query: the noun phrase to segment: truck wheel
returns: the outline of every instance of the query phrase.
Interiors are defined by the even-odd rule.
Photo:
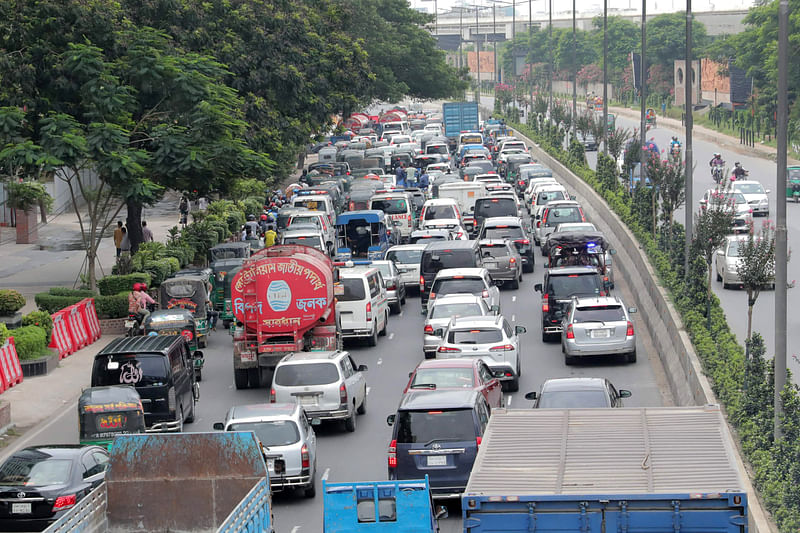
[[[355,409],[354,409],[351,415],[348,419],[345,420],[345,428],[347,432],[354,432],[356,428],[356,420],[357,414]]]
[[[377,345],[377,336],[378,338],[377,326],[375,325],[371,336],[367,338],[367,345],[371,347],[373,347]]]
[[[247,370],[248,376],[249,388],[259,388],[260,384],[260,368],[253,368]]]
[[[260,367],[260,372],[259,387],[265,388],[269,388],[271,386],[274,370],[274,368],[264,367]]]
[[[364,394],[364,398],[360,406],[358,407],[357,412],[360,415],[366,414],[367,408],[367,394],[365,389]]]
[[[234,369],[234,378],[236,389],[244,389],[248,388],[248,376],[247,369]]]

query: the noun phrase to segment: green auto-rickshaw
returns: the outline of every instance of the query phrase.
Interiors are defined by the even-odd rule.
[[[144,433],[146,429],[142,404],[139,394],[134,387],[127,385],[93,387],[83,390],[78,402],[79,433],[80,445],[96,445],[105,447],[110,450],[114,437],[121,434]]]
[[[192,313],[195,319],[199,348],[205,348],[207,344],[207,337],[210,331],[207,310],[207,302],[209,302],[209,284],[204,278],[197,276],[181,276],[167,279],[163,281],[160,287],[159,304],[161,309],[168,310],[186,309]]]
[[[215,309],[220,313],[219,317],[226,329],[234,318],[230,301],[230,285],[234,272],[238,270],[246,259],[243,258],[234,258],[215,261],[212,266],[214,274],[214,279],[213,290],[211,296],[211,301]]]
[[[796,202],[800,202],[800,166],[789,166],[787,169],[787,178],[786,199],[792,199]]]
[[[154,310],[145,320],[143,326],[145,335],[182,335],[186,341],[192,358],[196,381],[202,381],[202,369],[204,365],[204,357],[203,352],[199,350],[199,339],[197,331],[196,320],[192,312],[186,309]]]

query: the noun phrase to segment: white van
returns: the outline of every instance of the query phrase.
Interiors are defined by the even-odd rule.
[[[442,184],[439,188],[438,196],[440,199],[449,198],[455,199],[462,213],[462,221],[465,228],[469,233],[473,232],[474,226],[474,209],[476,200],[483,197],[487,196],[487,190],[482,182],[459,182]]]
[[[409,194],[399,191],[394,192],[380,192],[372,196],[369,201],[369,209],[382,211],[391,219],[391,226],[386,226],[395,231],[396,227],[400,234],[400,243],[408,242],[411,233],[414,229],[414,219],[413,206]]]
[[[327,214],[329,223],[335,225],[336,216],[334,203],[331,197],[325,194],[315,194],[322,191],[299,191],[294,199],[292,203],[292,207],[299,208],[306,208],[315,211],[320,211]]]
[[[339,269],[339,280],[334,287],[334,292],[336,299],[336,310],[343,338],[366,338],[369,346],[376,346],[378,335],[386,335],[389,312],[387,295],[384,281],[380,272],[377,268],[368,266],[355,266]]]

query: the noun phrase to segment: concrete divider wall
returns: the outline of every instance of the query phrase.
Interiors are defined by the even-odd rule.
[[[683,326],[679,315],[672,304],[666,290],[662,287],[644,251],[626,225],[610,208],[603,198],[588,184],[522,134],[515,130],[516,135],[529,145],[534,156],[542,163],[550,167],[564,185],[578,195],[585,213],[591,222],[607,235],[613,235],[612,245],[618,251],[614,258],[615,277],[623,276],[629,284],[637,306],[640,310],[639,316],[646,324],[666,373],[666,377],[676,404],[684,406],[719,403],[702,369],[699,359]],[[749,500],[749,531],[756,533],[766,533],[777,530],[770,521],[748,477],[744,481]],[[747,472],[735,439],[736,457],[742,472]]]

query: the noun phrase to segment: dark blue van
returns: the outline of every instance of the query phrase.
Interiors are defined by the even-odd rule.
[[[390,480],[405,480],[429,478],[432,496],[436,498],[458,498],[466,487],[482,436],[489,420],[489,407],[480,391],[466,390],[426,390],[409,390],[402,398],[397,413],[388,417],[387,422],[393,429],[388,455],[388,474]]]

